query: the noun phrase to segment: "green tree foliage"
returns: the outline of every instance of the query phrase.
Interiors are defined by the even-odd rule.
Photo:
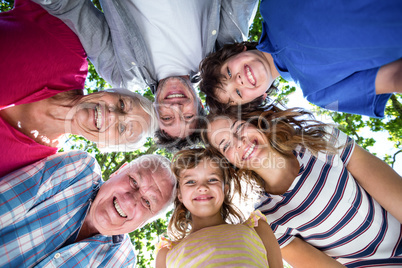
[[[386,155],[384,160],[392,166],[395,161],[396,155],[402,151],[402,121],[401,117],[402,111],[402,99],[401,95],[394,95],[390,100],[387,105],[385,113],[385,119],[367,118],[357,115],[328,111],[315,106],[313,111],[317,115],[326,115],[331,117],[335,123],[339,124],[341,129],[356,140],[358,144],[369,150],[372,145],[376,142],[372,137],[364,138],[358,132],[364,128],[368,128],[373,132],[384,132],[388,133],[388,138],[394,145],[396,152],[392,155]],[[69,149],[78,149],[86,151],[95,156],[102,169],[104,179],[107,180],[110,174],[114,172],[126,162],[129,162],[142,155],[156,153],[170,158],[173,156],[164,150],[158,149],[152,139],[149,139],[143,148],[134,152],[118,153],[101,153],[94,143],[88,141],[81,137],[71,135],[68,140],[68,144],[72,144]],[[158,237],[166,231],[167,222],[171,212],[169,212],[166,216],[159,220],[131,233],[130,236],[136,250],[137,256],[138,267],[150,267],[154,259],[155,242],[158,241]],[[89,69],[89,74],[87,79],[86,90],[90,93],[106,89],[110,87],[98,74],[90,62]],[[296,88],[290,85],[280,77],[276,82],[279,89],[272,97],[279,99],[286,104],[288,95],[296,91]],[[250,29],[250,33],[249,37],[250,41],[258,41],[261,34],[262,24],[262,18],[258,12]],[[3,12],[12,8],[14,0],[2,0],[0,4],[0,10]],[[153,96],[150,90],[139,92],[153,101]],[[101,8],[98,0],[92,0],[100,10]],[[205,96],[201,95],[201,99],[205,100]]]

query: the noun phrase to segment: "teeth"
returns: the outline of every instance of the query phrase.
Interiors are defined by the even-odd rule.
[[[114,199],[114,205],[116,210],[120,216],[126,218],[127,216],[124,212],[120,207],[119,204],[118,204],[116,199]]]
[[[253,77],[249,67],[247,65],[246,68],[246,72],[248,79],[251,83],[251,84],[255,85],[255,81],[254,77]]]
[[[185,98],[185,95],[183,94],[172,94],[166,97],[169,99],[172,98]]]
[[[99,131],[101,129],[102,121],[102,113],[100,108],[98,104],[95,108],[96,123],[96,127],[98,128]]]
[[[247,150],[246,155],[245,153],[244,159],[247,159],[253,151],[256,145],[255,144],[251,144],[253,145],[248,149],[250,150]]]

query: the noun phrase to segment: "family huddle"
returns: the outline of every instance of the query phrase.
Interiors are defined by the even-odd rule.
[[[14,9],[0,13],[0,46],[2,82],[0,88],[0,213],[0,267],[136,267],[136,254],[129,234],[171,211],[167,231],[156,246],[155,267],[284,267],[284,261],[293,267],[402,267],[402,177],[387,164],[361,147],[350,137],[334,126],[316,120],[311,112],[299,107],[288,108],[271,97],[278,77],[297,84],[308,101],[326,109],[378,118],[384,117],[385,106],[392,94],[402,93],[402,2],[398,0],[377,1],[269,0],[154,0],[100,0],[101,11],[91,0],[14,0]],[[63,147],[65,134],[75,134],[95,143],[102,152],[132,152],[143,147],[149,137],[159,146],[172,153],[172,159],[156,154],[145,154],[122,166],[104,181],[96,158],[84,151],[66,151]],[[98,73],[112,88],[91,93],[86,89],[89,59]],[[263,20],[260,42],[247,41],[249,29],[258,10]],[[243,202],[253,204],[251,213],[242,207]],[[149,88],[154,98],[143,93]],[[205,103],[200,99],[199,92],[205,95]]]

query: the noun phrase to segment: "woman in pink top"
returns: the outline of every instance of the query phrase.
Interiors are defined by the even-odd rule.
[[[156,126],[155,115],[151,102],[142,96],[123,89],[119,89],[84,95],[83,90],[88,68],[85,52],[77,36],[60,20],[50,15],[38,5],[27,0],[16,0],[14,9],[8,12],[0,13],[0,57],[3,61],[0,65],[1,80],[0,87],[0,156],[0,177],[18,168],[31,164],[56,152],[59,145],[59,138],[66,133],[81,135],[91,141],[96,142],[103,147],[111,147],[123,144],[122,150],[134,149],[142,146],[144,139],[152,133]]]
[[[163,240],[159,247],[156,259],[156,268],[169,267],[267,267],[283,267],[279,246],[273,233],[263,214],[258,211],[253,212],[248,220],[240,224],[234,224],[241,222],[243,218],[242,214],[232,203],[233,195],[231,191],[233,186],[240,191],[240,185],[228,171],[229,162],[213,154],[209,149],[200,149],[181,150],[174,158],[172,162],[172,169],[178,181],[178,190],[175,202],[175,208],[168,229],[169,235],[172,240]]]

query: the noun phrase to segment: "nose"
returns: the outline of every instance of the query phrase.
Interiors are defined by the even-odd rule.
[[[112,107],[109,107],[107,117],[109,124],[109,126],[111,126],[119,121],[119,120],[124,121],[125,121],[125,115],[119,111],[115,111],[117,110]]]
[[[208,187],[206,184],[207,183],[201,183],[198,187],[197,191],[198,190],[200,192],[204,192],[208,191],[209,188]]]
[[[237,74],[235,79],[237,84],[239,85],[243,85],[243,83],[240,73]]]
[[[243,145],[244,141],[244,137],[235,137],[236,141],[236,146],[238,149]]]

